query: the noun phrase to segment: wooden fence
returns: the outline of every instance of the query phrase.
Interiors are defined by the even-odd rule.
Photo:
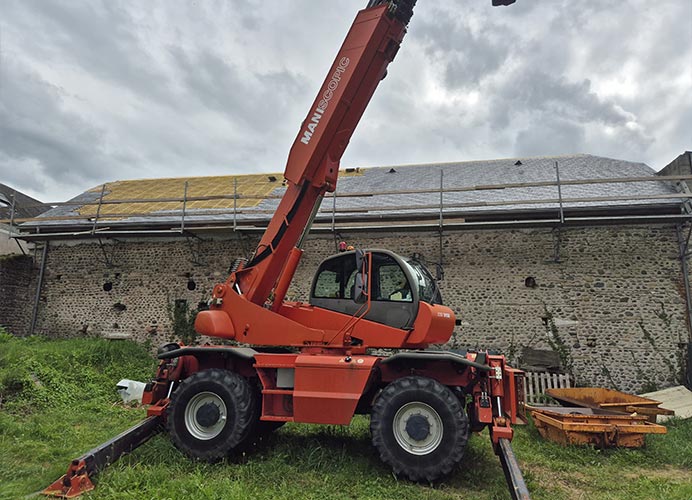
[[[524,378],[524,393],[526,397],[526,403],[530,405],[559,405],[553,400],[544,394],[547,389],[558,388],[568,388],[573,385],[570,375],[566,374],[551,373],[545,372],[530,372],[526,371]]]

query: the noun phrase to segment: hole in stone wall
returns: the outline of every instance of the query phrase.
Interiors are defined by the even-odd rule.
[[[126,305],[123,304],[119,302],[113,305],[113,309],[119,312],[122,312],[126,310],[127,309]]]
[[[117,323],[113,323],[112,328],[115,329],[119,329],[119,324]]]
[[[113,284],[110,282],[105,282],[103,286],[103,290],[107,292],[111,291],[113,287]]]
[[[187,289],[191,291],[195,290],[197,287],[196,283],[194,280],[190,279],[187,283]]]
[[[538,286],[534,277],[530,276],[529,276],[527,277],[526,277],[524,282],[525,286],[531,288],[535,288]]]

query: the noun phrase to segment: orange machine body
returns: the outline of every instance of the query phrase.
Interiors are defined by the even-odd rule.
[[[198,312],[194,327],[201,334],[256,345],[277,345],[297,347],[317,347],[364,352],[368,347],[423,349],[434,343],[446,343],[452,334],[456,317],[448,307],[421,302],[413,330],[404,330],[362,319],[348,328],[353,318],[349,315],[317,307],[301,302],[284,302],[278,312],[248,302],[229,286],[220,285],[215,288],[215,299],[222,299],[218,308]],[[351,346],[343,341],[346,335],[364,340],[361,345]]]
[[[326,193],[335,191],[340,160],[371,97],[397,52],[417,0],[369,0],[367,8],[359,12],[290,150],[284,175],[286,190],[253,255],[213,289],[208,310],[199,311],[194,325],[199,334],[222,339],[223,345],[187,346],[171,342],[160,347],[157,375],[144,389],[143,403],[148,405],[148,419],[95,450],[105,462],[117,443],[117,456],[145,442],[164,421],[175,445],[194,459],[217,460],[282,422],[348,425],[356,413],[371,413],[374,445],[383,453],[408,453],[400,466],[411,480],[420,480],[419,461],[438,460],[445,470],[434,463],[424,474],[429,482],[449,472],[460,459],[468,430],[489,429],[496,451],[504,458],[522,397],[522,373],[507,366],[503,356],[485,353],[428,350],[429,345],[448,343],[457,321],[452,310],[444,305],[434,279],[418,259],[406,259],[387,250],[350,251],[324,259],[315,276],[308,303],[285,300],[302,254],[301,245]],[[64,496],[91,488],[83,462],[77,460],[50,491]],[[372,355],[371,347],[402,350],[390,356]],[[421,450],[414,464],[408,449]],[[515,476],[517,467],[510,465],[505,472]],[[392,444],[388,444],[387,425],[391,425]],[[493,0],[493,4],[510,4],[513,0]],[[452,441],[454,449],[443,449]]]
[[[435,282],[423,266],[385,250],[353,251],[325,259],[316,275],[309,303],[284,300],[302,255],[301,245],[320,206],[323,195],[336,189],[339,161],[369,101],[395,55],[404,36],[414,1],[392,2],[370,0],[369,7],[359,12],[290,150],[284,175],[286,191],[253,255],[223,282],[214,287],[208,310],[198,312],[194,328],[201,334],[248,346],[177,347],[174,354],[163,352],[158,376],[145,396],[152,415],[164,415],[174,387],[196,373],[213,369],[229,370],[256,381],[261,403],[260,420],[270,422],[290,421],[329,424],[348,424],[356,412],[369,412],[376,397],[387,385],[403,377],[421,375],[463,392],[472,428],[490,427],[494,443],[512,436],[510,423],[515,421],[520,397],[521,373],[506,366],[504,357],[485,354],[426,351],[430,345],[448,343],[457,321],[452,310],[440,304],[439,290],[430,295],[426,283]],[[389,264],[400,269],[410,287],[396,299],[394,293],[382,296],[386,275],[375,274]],[[329,294],[313,295],[322,272],[331,272],[332,267],[338,288]],[[408,350],[388,357],[367,354],[370,347]]]

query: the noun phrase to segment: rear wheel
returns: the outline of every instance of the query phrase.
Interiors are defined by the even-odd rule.
[[[198,372],[184,380],[173,394],[169,405],[166,426],[175,446],[192,458],[212,462],[221,459],[239,445],[247,436],[256,418],[257,405],[254,394],[247,380],[236,373],[219,369],[211,369]]]
[[[373,444],[379,452],[381,459],[393,468],[395,474],[405,477],[413,481],[435,481],[450,473],[463,457],[468,438],[468,421],[460,401],[449,388],[430,378],[413,376],[399,379],[389,384],[376,400],[371,413],[371,431]]]
[[[252,452],[256,448],[263,442],[276,430],[286,423],[282,421],[260,421],[262,405],[262,386],[260,381],[256,379],[251,379],[250,383],[254,399],[253,418],[252,422],[245,438],[237,447],[236,451],[244,453]]]

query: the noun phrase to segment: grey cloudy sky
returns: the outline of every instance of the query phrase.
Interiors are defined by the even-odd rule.
[[[160,0],[156,1],[74,0],[0,0],[0,181],[45,201],[65,200],[103,182],[125,179],[282,171],[290,145],[358,9],[364,7],[366,0]],[[342,166],[367,166],[574,153],[586,153],[643,162],[658,170],[692,144],[692,0],[519,0],[511,7],[492,8],[489,0],[419,0],[403,46],[367,110],[342,161]]]

